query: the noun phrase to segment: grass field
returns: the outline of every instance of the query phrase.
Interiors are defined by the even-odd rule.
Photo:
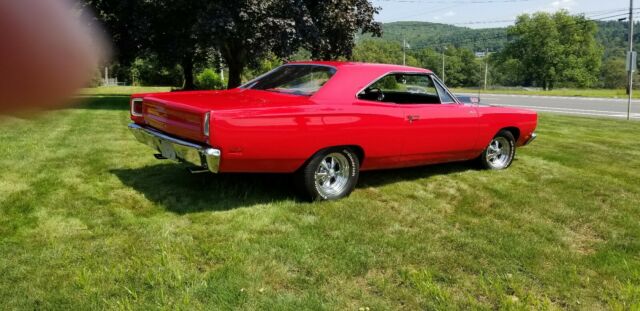
[[[490,89],[486,90],[482,90],[481,93],[492,94],[530,95],[543,96],[583,97],[608,98],[617,98],[624,99],[629,97],[624,89],[557,89],[546,91],[539,89],[534,89],[530,90],[524,89]],[[452,90],[456,93],[478,94],[478,89],[466,88],[455,88]],[[635,90],[632,97],[636,99],[640,98],[640,91]]]
[[[126,128],[128,121],[127,96],[106,90],[94,91],[85,103],[72,108],[47,113],[30,120],[4,118],[0,129],[0,309],[172,309],[274,309],[278,310],[499,309],[640,309],[640,122],[541,115],[538,141],[520,150],[511,169],[497,172],[477,170],[473,164],[459,163],[390,171],[363,173],[355,193],[341,201],[312,204],[296,201],[288,176],[266,175],[189,175],[183,166],[154,160],[151,150],[135,141]]]

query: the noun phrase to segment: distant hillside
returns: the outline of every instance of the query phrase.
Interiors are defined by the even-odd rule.
[[[438,49],[442,46],[451,44],[455,46],[469,49],[475,51],[483,51],[487,49],[494,51],[501,50],[507,42],[506,28],[497,28],[475,29],[443,24],[424,22],[394,22],[383,24],[383,37],[375,40],[384,40],[400,42],[405,38],[412,49],[418,49],[428,47]],[[627,28],[625,23],[614,21],[599,21],[597,39],[605,49],[605,58],[623,56],[626,45]],[[371,38],[367,35],[359,38],[359,40]]]
[[[628,29],[627,24],[615,21],[608,21],[606,22],[598,22],[598,32],[596,36],[599,43],[604,47],[605,53],[604,58],[621,57],[625,57],[625,51],[628,50]],[[640,45],[638,33],[634,31],[635,35],[634,43],[636,43],[635,50],[639,50]],[[639,27],[637,22],[635,27]]]
[[[475,29],[450,25],[425,22],[395,22],[383,24],[383,35],[382,40],[386,40],[402,42],[404,36],[411,47],[416,49],[428,47],[439,48],[444,45],[452,44],[458,47],[462,47],[477,51],[486,49],[495,50],[502,48],[506,42],[505,28]],[[370,38],[370,36],[365,36],[362,38]]]

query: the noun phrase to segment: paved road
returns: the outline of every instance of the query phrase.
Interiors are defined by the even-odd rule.
[[[626,118],[627,114],[627,99],[621,99],[590,98],[572,97],[537,96],[515,95],[481,94],[481,103],[484,104],[520,107],[535,110],[541,112],[568,114],[575,115]],[[633,119],[640,120],[640,100],[632,100],[631,115]]]

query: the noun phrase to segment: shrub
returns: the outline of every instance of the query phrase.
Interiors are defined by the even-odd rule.
[[[220,77],[214,70],[210,69],[206,69],[199,73],[196,77],[195,85],[198,89],[207,90],[218,90],[224,88],[224,81]]]
[[[132,82],[133,85],[148,86],[181,86],[183,82],[183,76],[179,66],[167,67],[162,65],[156,56],[152,55],[143,58],[137,58],[132,64],[130,68],[129,76],[131,76]]]

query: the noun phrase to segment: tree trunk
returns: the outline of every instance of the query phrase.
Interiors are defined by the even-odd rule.
[[[241,85],[242,81],[242,74],[247,64],[246,53],[241,47],[242,45],[235,42],[228,42],[220,47],[220,51],[221,55],[224,59],[226,64],[228,67],[228,83],[227,88],[232,89],[237,87]]]
[[[235,62],[232,62],[228,64],[229,68],[228,77],[228,84],[227,88],[232,89],[237,87],[241,85],[241,77],[243,69],[244,66],[241,65]]]
[[[194,68],[193,63],[193,59],[191,55],[187,56],[183,59],[182,64],[184,79],[183,90],[195,90],[194,76],[193,72]]]

